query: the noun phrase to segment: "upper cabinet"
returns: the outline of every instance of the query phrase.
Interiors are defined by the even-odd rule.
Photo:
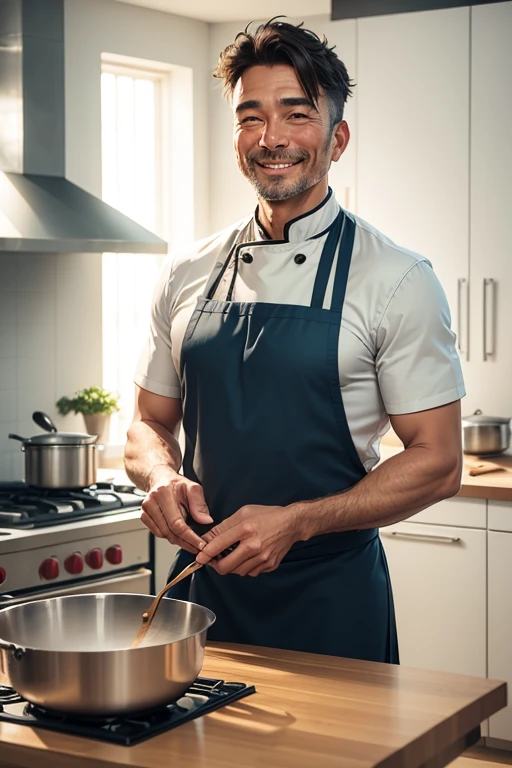
[[[471,146],[470,209],[470,294],[469,355],[471,375],[471,397],[475,404],[488,402],[491,390],[494,395],[486,410],[512,417],[512,396],[510,390],[512,379],[512,343],[509,336],[512,313],[512,249],[510,231],[512,206],[512,2],[473,6],[471,40]]]
[[[469,110],[469,7],[358,19],[358,58],[357,213],[400,245],[419,252],[431,261],[446,290],[451,307],[456,307],[458,277],[468,278]]]
[[[357,133],[357,212],[397,242],[429,258],[446,292],[457,337],[467,389],[464,413],[479,409],[507,416],[511,412],[512,346],[507,340],[507,296],[512,293],[512,256],[504,235],[512,207],[512,155],[509,138],[512,134],[512,90],[509,85],[512,69],[512,2],[359,19],[357,23],[358,128]]]

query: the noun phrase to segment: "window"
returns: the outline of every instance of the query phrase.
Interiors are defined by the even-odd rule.
[[[193,240],[193,173],[192,71],[188,68],[130,58],[113,54],[102,54],[101,82],[102,156],[102,199],[151,231],[168,240],[170,252]],[[104,253],[103,261],[103,387],[120,394],[121,412],[112,418],[109,443],[124,444],[126,431],[133,415],[134,371],[140,350],[148,332],[150,302],[155,283],[165,256],[147,254],[122,254]]]

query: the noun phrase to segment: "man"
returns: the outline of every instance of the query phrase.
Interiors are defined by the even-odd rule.
[[[195,557],[204,566],[172,594],[208,606],[217,615],[209,639],[277,647],[395,663],[399,662],[391,587],[378,530],[458,492],[461,477],[460,398],[465,393],[444,294],[427,260],[396,245],[356,217],[340,209],[327,182],[328,166],[340,158],[350,139],[342,109],[352,86],[344,65],[324,41],[305,29],[275,20],[242,34],[221,55],[215,75],[222,77],[233,104],[235,153],[241,171],[254,187],[259,201],[254,216],[200,243],[165,267],[155,292],[150,337],[137,369],[137,406],[126,449],[126,469],[132,480],[147,491],[141,519],[155,535],[182,546],[171,573],[175,574]],[[406,449],[377,468],[379,439],[391,423]],[[185,439],[183,475],[177,473],[183,461],[175,434],[182,422]]]

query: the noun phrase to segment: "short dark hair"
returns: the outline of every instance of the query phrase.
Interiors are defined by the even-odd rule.
[[[257,65],[267,65],[286,64],[292,66],[307,97],[313,104],[317,105],[321,87],[327,97],[331,125],[331,129],[343,119],[344,105],[355,84],[350,80],[346,67],[334,52],[334,46],[329,48],[327,38],[320,39],[317,34],[303,27],[303,23],[296,26],[283,21],[278,21],[279,17],[274,18],[259,26],[253,34],[249,32],[250,23],[243,32],[237,34],[234,42],[225,48],[222,52],[213,75],[224,80],[224,94],[231,96],[239,79],[248,68]]]

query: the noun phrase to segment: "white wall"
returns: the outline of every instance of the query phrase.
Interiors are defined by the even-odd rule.
[[[247,215],[255,208],[256,200],[252,187],[241,175],[235,161],[232,142],[232,115],[229,103],[222,97],[222,82],[211,78],[209,123],[210,127],[210,164],[209,168],[211,196],[210,205],[210,226],[212,233]],[[357,91],[355,87],[354,96],[348,99],[344,116],[352,130],[353,136],[348,148],[338,163],[332,165],[329,180],[341,205],[353,210],[356,197],[355,180],[356,165]],[[356,20],[332,21],[326,16],[306,17],[305,27],[315,32],[321,37],[325,34],[330,46],[336,45],[336,53],[344,62],[352,80],[357,81],[356,62]],[[214,69],[221,50],[233,41],[237,33],[244,29],[246,22],[212,24],[210,28],[210,71]],[[298,23],[304,19],[289,18],[290,23]]]
[[[81,417],[59,417],[54,406],[59,397],[102,381],[101,254],[7,254],[0,256],[0,480],[22,479],[23,459],[18,444],[6,437],[10,431],[30,435],[40,430],[30,421],[33,409],[48,411],[62,429],[84,431]],[[96,196],[101,196],[101,165],[100,76],[102,51],[192,68],[193,73],[194,145],[194,192],[195,236],[202,237],[209,231],[208,188],[208,51],[209,29],[206,23],[108,0],[65,0],[66,138],[66,176]],[[139,351],[133,349],[134,362]]]

